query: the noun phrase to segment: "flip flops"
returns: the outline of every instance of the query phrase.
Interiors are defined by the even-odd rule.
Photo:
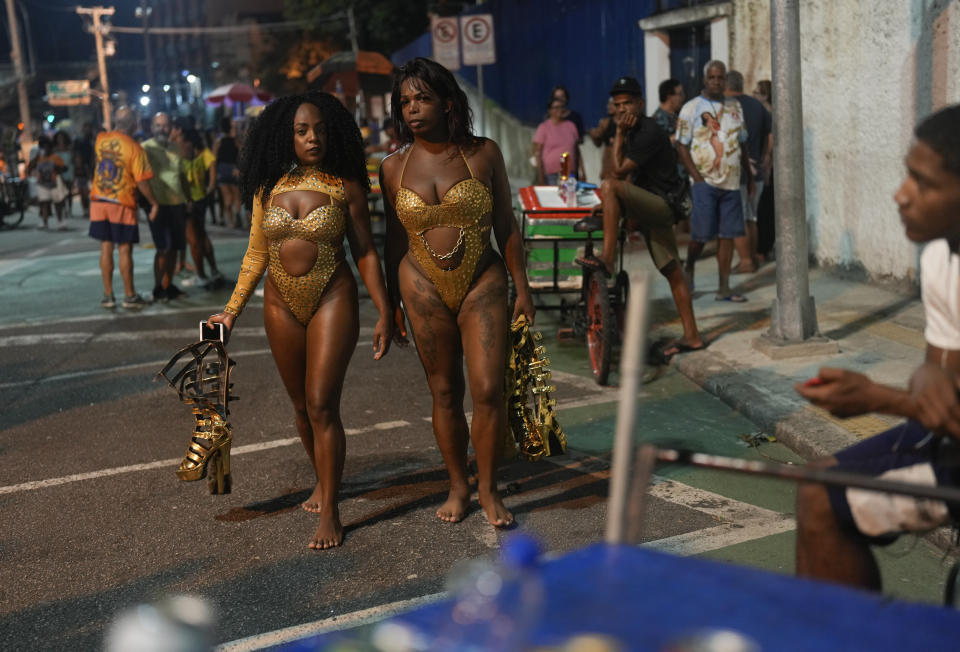
[[[698,346],[693,346],[681,340],[675,340],[661,347],[656,345],[652,346],[648,352],[648,363],[656,365],[664,365],[669,364],[670,360],[677,354],[699,351],[707,348],[708,344],[705,340]]]
[[[595,257],[589,256],[579,256],[575,258],[574,262],[594,272],[602,274],[606,277],[610,277],[610,272],[603,263]]]
[[[715,301],[723,301],[735,303],[743,303],[748,301],[747,297],[734,293],[726,295],[721,295],[719,294],[715,296]]]

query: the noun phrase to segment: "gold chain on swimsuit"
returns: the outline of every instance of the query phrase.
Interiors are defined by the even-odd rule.
[[[403,176],[412,151],[412,144],[404,159],[396,200],[396,214],[408,234],[409,248],[436,288],[445,304],[453,313],[457,313],[472,282],[480,258],[489,243],[493,202],[492,194],[486,184],[475,178],[465,155],[459,151],[471,176],[454,184],[443,196],[439,204],[429,205],[416,193],[403,186]],[[425,232],[438,227],[457,228],[460,232],[457,243],[451,251],[445,254],[438,254],[427,242]],[[454,258],[462,250],[461,264],[452,268],[442,268],[436,263]]]

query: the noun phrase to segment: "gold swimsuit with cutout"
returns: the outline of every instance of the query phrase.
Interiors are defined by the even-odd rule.
[[[470,178],[459,181],[444,194],[440,204],[429,205],[415,192],[403,186],[403,176],[410,152],[406,156],[401,170],[399,186],[396,197],[396,215],[407,232],[409,248],[438,291],[441,298],[452,313],[457,314],[471,284],[481,255],[489,243],[493,199],[489,188],[481,181],[475,178],[468,162],[461,149],[460,153],[470,174]],[[460,230],[460,236],[453,250],[447,254],[439,255],[426,243],[425,232],[437,227],[452,227]],[[436,260],[452,258],[462,248],[464,252],[459,266],[448,269],[439,266]]]
[[[268,198],[266,211],[260,198],[255,198],[251,223],[250,239],[235,289],[224,311],[238,316],[267,268],[282,298],[293,314],[303,325],[307,325],[318,307],[325,288],[337,266],[344,258],[342,245],[346,226],[346,213],[337,202],[345,202],[342,179],[311,168],[297,168],[279,180]],[[308,272],[299,276],[290,275],[280,262],[280,247],[289,240],[303,240],[314,243],[318,249],[316,261]],[[330,204],[317,207],[301,218],[294,218],[285,208],[273,204],[273,198],[280,194],[299,190],[313,191],[328,195],[332,199]]]

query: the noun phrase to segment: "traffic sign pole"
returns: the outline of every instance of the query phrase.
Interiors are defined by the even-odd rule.
[[[495,62],[495,54],[493,28],[493,19],[491,14],[475,14],[460,17],[461,39],[463,50],[463,64],[468,65],[476,65],[477,79],[477,88],[479,96],[478,114],[479,120],[479,133],[482,137],[486,132],[485,124],[485,100],[483,76],[483,65]]]

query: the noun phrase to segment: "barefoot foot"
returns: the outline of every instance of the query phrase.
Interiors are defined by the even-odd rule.
[[[311,513],[320,514],[323,497],[322,490],[318,484],[309,498],[300,505],[306,511]]]
[[[321,514],[317,528],[308,546],[309,548],[318,550],[331,548],[339,546],[342,542],[343,538],[343,527],[341,523],[336,509]]]
[[[456,490],[451,488],[446,502],[437,510],[436,515],[440,520],[451,523],[456,523],[462,521],[466,514],[470,496],[468,489]]]
[[[514,521],[512,513],[505,506],[498,492],[484,492],[482,491],[478,493],[478,502],[483,509],[489,523],[495,527],[500,528],[510,527]]]

